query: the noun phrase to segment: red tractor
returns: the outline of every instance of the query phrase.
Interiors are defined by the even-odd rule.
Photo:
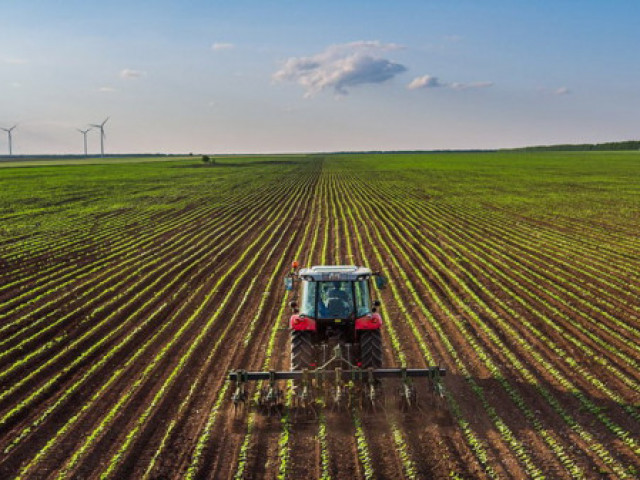
[[[382,319],[377,310],[381,303],[371,298],[371,282],[374,277],[378,287],[383,288],[386,283],[386,278],[366,268],[353,266],[314,266],[293,271],[284,281],[288,290],[293,289],[294,283],[300,282],[299,296],[290,304],[294,312],[289,321],[291,337],[291,370],[311,369],[326,364],[336,345],[340,345],[345,360],[360,368],[381,368],[383,359],[381,332]]]
[[[316,266],[300,269],[294,261],[292,272],[284,279],[287,291],[297,289],[290,304],[293,310],[289,323],[291,342],[291,368],[287,371],[274,371],[252,372],[241,369],[229,371],[229,379],[237,384],[232,399],[235,408],[243,408],[248,400],[247,382],[262,381],[255,403],[261,412],[281,414],[285,398],[282,382],[293,381],[290,387],[294,390],[293,408],[315,411],[316,400],[322,397],[333,407],[365,405],[375,409],[384,397],[382,387],[382,379],[400,379],[401,383],[397,389],[399,406],[406,411],[417,404],[417,389],[413,379],[426,378],[435,392],[442,397],[443,391],[440,380],[446,373],[444,369],[436,366],[421,369],[409,368],[382,368],[383,354],[381,334],[382,319],[377,310],[381,303],[371,298],[372,279],[380,289],[386,285],[386,278],[368,268],[353,266]]]

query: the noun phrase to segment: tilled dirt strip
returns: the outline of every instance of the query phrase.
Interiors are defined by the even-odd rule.
[[[439,445],[435,444],[436,436],[432,437],[427,454],[423,454],[424,447],[416,448],[417,443],[423,444],[422,427],[433,427],[437,416],[427,409],[403,413],[399,408],[398,393],[402,383],[397,380],[383,381],[379,395],[385,399],[372,409],[365,409],[357,414],[361,417],[365,436],[369,444],[369,450],[376,475],[380,478],[400,478],[407,474],[414,474],[432,478],[437,470],[435,460],[439,455]],[[338,263],[355,263],[359,265],[377,265],[378,260],[373,253],[371,245],[360,245],[356,232],[366,228],[357,211],[355,215],[362,223],[361,225],[350,223],[350,217],[344,213],[349,209],[348,193],[341,188],[345,186],[343,179],[332,176],[332,201],[337,203],[338,218],[347,234],[338,238],[343,248]],[[402,351],[408,361],[407,365],[413,368],[421,368],[426,366],[415,343],[408,345],[403,342]],[[387,331],[383,328],[384,366],[400,366],[397,356]],[[386,295],[384,313],[386,325],[391,328],[392,320],[389,316],[395,302],[390,295]],[[451,470],[443,471],[451,466],[447,465],[438,472],[443,475],[448,475]],[[418,395],[428,398],[425,387]],[[420,382],[416,382],[416,386],[427,387]],[[405,444],[398,445],[398,440]],[[353,257],[345,261],[349,255]],[[416,428],[408,428],[411,424]],[[402,437],[397,440],[396,435]]]
[[[55,425],[59,425],[67,418],[74,413],[75,405],[82,404],[83,398],[87,400],[87,395],[96,390],[103,380],[100,376],[94,376],[90,383],[85,386],[79,395],[85,395],[70,400],[69,407],[64,408],[51,418],[40,428],[56,430]],[[145,362],[136,362],[129,370],[124,378],[125,381],[115,385],[110,391],[108,395],[102,397],[101,401],[104,407],[97,406],[94,410],[95,414],[99,418],[118,395],[127,389],[128,379],[135,378],[138,374],[145,366]],[[123,359],[125,359],[131,354],[126,351],[104,367],[104,372],[115,371],[118,367],[118,363]],[[164,332],[162,336],[158,338],[154,344],[154,348],[149,355],[161,348],[164,343],[171,338],[173,331],[169,330]],[[85,421],[86,427],[79,425],[74,428],[81,431],[92,423],[89,416]],[[128,345],[128,352],[133,352],[138,347],[135,345]],[[19,450],[12,455],[12,459],[19,459],[21,456]],[[24,447],[32,449],[36,446],[32,440]],[[202,293],[200,293],[200,300],[196,297],[195,302],[201,301]],[[197,331],[197,325],[194,325],[193,333]],[[153,334],[153,330],[149,330],[147,335]],[[174,330],[181,324],[176,323]],[[127,317],[120,316],[121,321]],[[74,379],[70,379],[67,383],[68,385]],[[191,312],[187,310],[183,315]],[[156,327],[162,326],[157,323]],[[204,279],[203,274],[199,276]],[[78,371],[78,376],[82,373]],[[164,300],[160,297],[159,301]]]
[[[172,299],[173,305],[165,309],[164,314],[167,318],[177,306],[181,299],[175,298],[173,293],[179,288],[184,291],[185,282],[189,282],[195,285],[203,280],[211,274],[205,270],[201,270],[200,274],[189,277],[189,272],[196,273],[193,270],[196,264],[192,264],[189,269],[180,271],[179,275],[184,278],[184,282],[174,283],[174,287],[163,295],[156,298],[155,301],[149,304],[145,312],[138,312],[139,318],[143,319],[157,308],[161,304],[166,304],[168,299]],[[101,352],[105,352],[124,335],[128,334],[128,329],[113,338],[90,356],[83,360],[83,365],[80,364],[58,381],[63,387],[72,383],[78,375],[82,374],[80,368],[84,365],[90,365],[92,358],[100,358]],[[129,321],[129,316],[136,306],[148,301],[148,298],[140,298],[136,303],[124,310],[118,313],[118,315],[110,321],[110,325],[105,327],[115,328],[125,321]],[[173,264],[177,266],[177,268],[182,269],[180,265],[181,257],[180,251],[175,254],[167,257],[168,261],[165,266],[164,272],[170,272]],[[142,338],[152,334],[160,325],[155,323],[148,326],[146,331],[144,330],[139,331],[138,334]],[[57,369],[56,365],[51,365],[51,367],[41,373],[40,377],[46,379],[47,372],[56,373]],[[199,260],[206,261],[207,258],[216,253],[216,249],[210,250],[208,254],[206,248],[201,252],[207,255]],[[116,309],[115,305],[103,310],[103,315],[108,315]],[[135,288],[144,288],[146,284],[137,283]],[[68,357],[73,360],[79,355],[76,352],[73,356]],[[33,380],[30,380],[29,385],[33,389]],[[79,335],[82,331],[78,330],[75,335]],[[90,345],[87,340],[83,342],[87,345]],[[218,267],[223,268],[224,262]],[[229,239],[233,238],[232,231]],[[57,390],[62,393],[64,389]],[[35,411],[31,414],[36,414],[39,412]],[[147,283],[153,280],[149,279]],[[184,248],[179,249],[184,251]],[[64,361],[64,358],[59,359]]]
[[[396,401],[398,384],[386,386],[387,396],[391,397],[391,407],[386,420],[396,423],[404,434],[411,460],[415,465],[419,478],[445,478],[453,471],[465,476],[482,477],[480,468],[472,458],[472,454],[460,432],[456,427],[444,402],[437,399],[422,382],[417,382],[420,407],[417,411],[404,413],[393,407]],[[401,347],[409,366],[420,368],[431,366],[427,365],[413,334],[402,317],[395,300],[389,291],[383,292],[383,313],[386,323],[392,325],[401,341]],[[385,258],[379,258],[374,252],[372,243],[365,243],[366,263],[375,269],[389,268],[394,266]],[[365,225],[360,212],[356,212],[355,218],[356,224],[351,225],[351,231],[358,229],[364,232],[362,237],[367,240],[375,237]],[[390,339],[385,335],[385,349],[388,362],[398,363],[391,355],[392,348]],[[466,389],[464,383],[457,382],[452,382],[447,378],[445,384],[454,392],[461,391],[459,387]],[[455,372],[455,366],[449,366],[449,375]],[[441,358],[447,354],[443,350],[435,358]],[[429,343],[429,348],[437,348],[437,344]],[[431,338],[426,331],[424,339]],[[397,451],[394,447],[386,451]],[[342,193],[348,200],[348,194]],[[439,366],[447,366],[445,362]]]
[[[14,465],[21,463],[20,458],[28,458],[28,452],[24,455],[18,455],[18,452],[15,452],[10,458]],[[113,395],[117,395],[120,390],[121,392],[123,388],[126,388],[126,383],[122,383],[116,387],[112,393],[111,398],[114,398]],[[37,449],[37,443],[34,443],[35,438],[42,438],[43,441],[47,438],[39,434],[38,437],[34,437],[29,443],[27,449],[29,448],[33,449],[35,446]],[[15,471],[15,467],[11,467],[11,463],[7,462],[3,462],[3,469],[8,472]],[[85,392],[91,392],[95,387],[90,384],[86,387]],[[144,362],[134,365],[134,367],[140,368],[144,366]],[[200,279],[194,277],[193,281],[201,281],[205,278],[200,275]],[[132,370],[127,378],[131,378],[136,374]],[[110,401],[109,397],[105,397],[104,401],[108,402],[104,405],[108,405]],[[220,264],[215,267],[224,269],[224,263]],[[165,338],[171,338],[166,335],[170,335],[170,331],[165,332]],[[156,343],[159,347],[163,342],[161,337],[160,343]],[[117,368],[117,364],[110,367],[107,365],[108,368]],[[225,260],[229,261],[234,257],[229,257]],[[206,256],[200,261],[206,261]],[[61,419],[62,417],[63,419],[65,415],[63,411]],[[206,273],[210,276],[211,271]],[[242,248],[241,248],[236,251],[242,251]],[[126,354],[125,356],[120,358],[127,358]],[[215,276],[211,277],[215,279]],[[72,414],[73,410],[70,411]],[[98,411],[101,411],[99,408]]]
[[[533,408],[535,412],[541,409],[548,411],[550,411],[549,406],[544,401],[540,402],[542,400],[538,394],[530,395],[535,392],[528,392],[530,393],[525,395],[525,398],[528,398],[532,400],[536,400],[537,405],[534,404]],[[508,408],[511,402],[506,396],[502,402],[495,402],[501,405],[505,405],[499,411],[505,411],[504,408],[507,407],[507,412],[509,411]],[[496,362],[499,364],[507,364],[509,363],[506,359],[502,358],[500,354],[496,353],[497,358],[500,359]],[[411,264],[417,265],[421,265],[424,260],[422,259],[417,259]],[[540,464],[546,465],[548,463],[544,458],[540,458]],[[463,351],[464,349],[464,340],[460,345],[460,350]],[[557,419],[553,422],[558,422],[562,425],[562,421],[556,417],[551,417]],[[606,431],[603,429],[599,435],[606,435]],[[477,372],[478,377],[482,378],[482,372]],[[514,427],[514,431],[520,430],[520,427]],[[382,217],[387,218],[383,213],[378,214]],[[501,388],[498,388],[497,393],[500,395]],[[454,338],[455,333],[452,333],[450,338]],[[564,400],[564,396],[560,394],[560,398]],[[587,422],[582,424],[589,424],[592,422],[586,421]],[[533,452],[538,452],[534,447]],[[546,417],[543,414],[541,418]],[[472,356],[473,354],[471,351],[470,353]],[[513,418],[514,422],[516,417]],[[409,266],[405,267],[409,269]],[[598,466],[594,468],[599,468]],[[589,467],[586,468],[589,470]],[[397,239],[394,240],[397,241]]]
[[[207,334],[208,338],[201,342],[200,346],[191,356],[189,361],[181,371],[187,374],[196,374],[199,366],[198,360],[206,355],[207,346],[213,343],[217,334],[223,327],[224,318],[232,318],[234,302],[232,301],[225,308],[225,312],[215,312],[220,315],[220,319]],[[226,295],[231,285],[236,279],[232,274],[223,284],[218,287],[218,294],[210,301],[211,308],[205,308],[202,313],[204,318],[199,322],[194,323],[194,330],[185,334],[182,348],[166,360],[173,362],[169,359],[178,359],[192,342],[195,335],[199,333],[202,327],[197,325],[212,315],[211,311],[222,295]],[[159,411],[158,418],[170,418],[166,415],[163,415],[179,404],[181,396],[177,396],[182,389],[183,395],[191,380],[185,382],[176,381],[163,398],[162,403],[153,411],[153,416]],[[78,472],[91,472],[98,465],[93,461],[95,457],[88,457],[79,468]],[[253,259],[261,258],[268,249],[269,244],[259,242],[254,248]],[[252,277],[250,273],[244,275],[240,284],[235,286],[235,290],[240,296],[247,287]],[[133,401],[134,404],[147,405],[150,399],[156,393],[152,387],[149,391],[140,392],[145,396],[140,402]],[[283,211],[274,217],[276,224],[276,230],[281,228],[283,221],[286,225],[286,218]],[[128,457],[135,460],[142,454],[135,449],[128,451]],[[232,330],[230,341],[234,344],[239,343],[236,339],[237,332]],[[260,229],[255,231],[257,239],[257,233],[269,234],[270,229]],[[103,437],[103,442],[110,446],[113,454],[113,442]],[[154,428],[157,424],[152,421],[152,417],[145,425]],[[104,454],[106,449],[98,444],[94,448]],[[133,413],[128,421],[133,424],[138,420]],[[159,371],[169,372],[172,367],[168,365]],[[120,439],[119,443],[124,442],[124,431]],[[142,455],[149,456],[150,452],[145,450]],[[143,437],[148,435],[148,431],[143,431]],[[184,380],[184,374],[180,373],[180,378]],[[161,383],[164,379],[160,377],[157,381]],[[226,378],[226,371],[220,374]],[[243,248],[237,251],[242,252]],[[286,206],[286,201],[282,206]],[[213,275],[212,279],[217,278]],[[140,441],[135,443],[139,445]]]
[[[576,397],[565,392],[558,391],[559,387],[554,379],[537,361],[533,360],[526,351],[522,351],[520,359],[528,364],[533,371],[538,371],[539,379],[542,385],[549,390],[553,391],[557,397],[562,399],[562,404],[567,406],[567,410],[576,412],[577,417],[584,417],[584,409]],[[589,399],[597,404],[607,404],[606,400],[600,396],[594,384],[564,365],[564,361],[559,363],[552,352],[548,357],[548,361],[556,364],[560,371],[586,393]],[[621,405],[609,398],[606,410],[607,414],[612,420],[635,436],[639,428],[638,422],[629,417],[628,412],[622,412]],[[477,331],[476,335],[483,340],[484,346],[495,351],[495,355],[499,360],[499,364],[508,365],[510,361],[493,348],[492,344],[481,331]],[[575,361],[580,365],[587,365],[591,364],[591,358],[580,351],[569,346],[568,351],[572,353]],[[479,296],[485,298],[487,307],[491,311],[503,314],[506,319],[510,320],[509,315],[502,311],[499,305],[490,298],[486,298],[482,292],[478,292]],[[599,422],[593,428],[601,430],[597,437],[612,435],[610,431]],[[540,397],[532,387],[530,390],[526,390],[525,398],[535,398]],[[563,344],[556,331],[552,329],[551,339],[556,343]],[[535,310],[544,311],[544,306],[536,303],[535,299],[530,299]],[[626,392],[630,399],[638,398],[637,392]],[[584,424],[592,424],[587,415],[580,423]],[[550,406],[543,402],[543,406],[535,408],[544,411],[545,406],[548,411]],[[514,329],[519,330],[521,326],[518,321],[514,321]],[[508,344],[513,338],[509,335],[503,340]],[[416,262],[424,262],[424,258],[417,258]],[[539,343],[537,339],[529,338],[534,343]],[[488,318],[483,319],[490,323],[494,323]],[[589,447],[584,447],[585,452],[589,451]],[[557,422],[563,422],[558,417]],[[545,346],[541,344],[539,350]],[[534,291],[537,287],[531,286]],[[553,416],[553,411],[548,413]],[[628,461],[633,461],[631,456]],[[613,390],[618,394],[618,390]]]
[[[490,372],[453,323],[449,317],[449,313],[431,305],[431,312],[446,331],[448,337],[474,377],[479,379],[492,377]],[[484,436],[494,428],[488,417],[485,409],[479,405],[480,399],[470,389],[471,385],[461,382],[453,382],[448,377],[445,382],[454,397],[475,400],[478,404],[464,402],[461,406],[465,418],[474,426],[474,430],[479,431]],[[374,235],[374,239],[379,238],[381,245],[387,245],[392,255],[398,260],[401,267],[408,275],[413,288],[419,289],[424,299],[429,297],[412,271],[422,265],[416,261],[407,260],[403,254],[402,241],[399,245],[397,239],[387,236],[385,229],[381,228],[379,232],[382,236]],[[520,464],[507,440],[498,435],[490,435],[492,449],[497,453],[494,468],[497,467],[505,473],[526,476],[525,469],[520,470]],[[494,391],[485,391],[484,395],[491,395],[491,405],[494,405],[502,419],[510,424],[512,431],[517,432],[521,430],[522,420],[518,418],[518,413],[513,411],[511,400],[502,389]],[[398,215],[393,219],[374,206],[376,202],[372,202],[369,212],[363,210],[364,214],[372,217],[381,219],[380,224],[387,224],[400,223]],[[447,377],[456,376],[455,363],[447,352],[443,357],[444,366],[452,373]],[[460,313],[454,303],[446,306],[455,314]],[[427,319],[420,319],[421,315],[418,311],[416,316],[422,324],[428,325]],[[397,279],[401,277],[397,270],[393,276]],[[391,263],[392,270],[396,270],[395,266]],[[451,301],[445,296],[445,302]]]
[[[81,280],[81,293],[104,280],[104,276],[108,273],[109,283],[105,288],[113,286],[119,275],[125,274],[132,271],[149,260],[149,268],[162,256],[169,254],[177,257],[180,253],[176,247],[187,242],[191,236],[202,236],[206,230],[216,225],[221,225],[240,220],[240,215],[248,215],[251,210],[244,212],[240,210],[230,210],[227,216],[221,219],[216,211],[210,212],[206,209],[198,208],[195,218],[190,212],[183,212],[170,217],[166,221],[177,224],[160,236],[153,236],[144,240],[144,244],[134,244],[124,255],[120,255],[110,260],[108,272],[99,271],[90,275],[90,278]],[[76,305],[86,309],[87,305],[86,298],[74,296],[77,281],[63,289],[51,288],[49,292],[32,302],[28,302],[28,307],[20,310],[20,320],[21,324],[12,342],[17,342],[26,334],[19,335],[21,331],[30,332],[25,335],[32,334],[29,323],[25,325],[24,319],[31,316],[40,323],[43,316],[55,314],[53,319],[57,319],[61,314],[73,311]],[[70,322],[66,322],[56,330],[50,330],[45,338],[50,338]],[[116,264],[126,265],[122,269],[112,268]],[[144,275],[144,269],[135,275]],[[136,259],[132,262],[124,262],[128,259]],[[55,280],[49,283],[55,288]],[[164,229],[165,224],[159,226]],[[19,312],[17,308],[14,316]],[[33,316],[36,311],[38,316]],[[7,336],[12,332],[7,331]],[[43,340],[40,335],[39,341]]]
[[[279,275],[278,279],[285,274],[285,270],[276,268],[290,252],[290,248],[285,248],[289,241],[289,237],[296,235],[297,222],[291,222],[274,245],[276,248],[269,262],[260,265],[255,274],[259,279],[248,298],[248,302],[234,321],[229,338],[225,340],[225,346],[216,357],[222,357],[212,362],[210,371],[194,370],[193,375],[206,377],[203,391],[196,396],[184,415],[181,423],[168,441],[165,451],[170,453],[170,459],[163,458],[160,465],[154,471],[154,475],[179,475],[184,473],[191,458],[187,453],[193,450],[200,431],[207,417],[203,412],[208,413],[227,377],[226,373],[231,369],[238,367],[259,369],[264,357],[264,348],[274,322],[279,322],[273,312],[277,311],[284,295],[279,281],[274,284],[272,291],[266,291],[268,281],[272,275]],[[234,445],[241,441],[245,416],[236,413],[227,400],[216,423],[218,428],[229,428],[224,434],[215,428],[211,435],[212,444],[207,450],[200,472],[212,474],[218,466],[227,468],[235,462],[217,462],[211,455],[212,451],[218,449],[219,456],[237,455]],[[245,347],[244,339],[251,320],[257,313],[256,309],[261,302],[264,294],[268,296],[254,330],[250,342]],[[151,439],[148,445],[156,445],[159,441]],[[298,210],[297,216],[303,214],[304,210]],[[135,461],[143,468],[142,461]],[[217,472],[214,476],[219,475],[225,475]],[[289,262],[284,262],[286,268]],[[217,444],[223,438],[224,442]]]

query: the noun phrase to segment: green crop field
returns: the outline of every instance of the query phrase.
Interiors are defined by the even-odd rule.
[[[162,161],[12,162],[0,169],[0,478],[558,478],[639,478],[640,466],[640,152],[497,152],[491,153],[357,154],[225,157],[208,166],[195,158]],[[293,259],[305,266],[317,264],[360,264],[382,271],[390,280],[388,288],[374,293],[382,301],[384,365],[422,368],[435,364],[447,369],[443,399],[424,389],[419,392],[420,408],[405,414],[392,406],[380,412],[332,409],[328,401],[318,401],[313,422],[297,420],[288,389],[282,417],[263,417],[253,409],[236,416],[230,401],[233,386],[226,376],[229,369],[289,369],[288,297],[282,283]]]

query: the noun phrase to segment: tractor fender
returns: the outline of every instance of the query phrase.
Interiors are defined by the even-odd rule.
[[[289,324],[291,330],[314,331],[316,330],[316,323],[314,319],[305,316],[295,315],[291,315]]]
[[[355,330],[371,330],[380,329],[382,325],[382,320],[380,314],[377,313],[374,313],[355,319]]]

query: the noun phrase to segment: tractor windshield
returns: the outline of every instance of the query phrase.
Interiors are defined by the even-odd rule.
[[[301,314],[322,319],[341,318],[350,318],[354,316],[359,317],[371,313],[367,280],[358,281],[336,281],[322,282],[304,281],[302,291]]]

